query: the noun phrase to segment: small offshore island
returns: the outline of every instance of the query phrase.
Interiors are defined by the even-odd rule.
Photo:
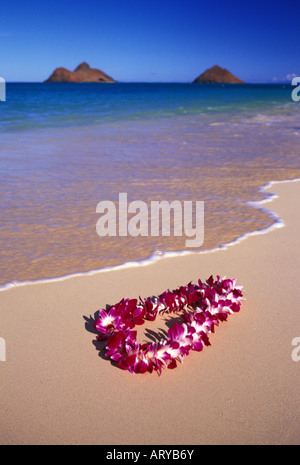
[[[93,83],[97,82],[102,83],[116,83],[117,81],[99,69],[91,68],[85,61],[76,67],[74,71],[71,71],[63,67],[59,67],[55,69],[48,79],[43,82],[56,82]],[[228,70],[217,65],[215,65],[205,71],[196,78],[192,83],[221,84],[242,84],[245,82],[235,76]]]
[[[50,76],[45,82],[91,82],[112,83],[116,82],[113,78],[109,76],[102,71],[98,69],[92,68],[85,62],[79,64],[73,72],[63,67],[56,68]]]
[[[235,76],[229,71],[228,70],[217,65],[214,66],[208,69],[196,78],[193,82],[194,83],[223,83],[238,84],[242,84],[245,82]]]

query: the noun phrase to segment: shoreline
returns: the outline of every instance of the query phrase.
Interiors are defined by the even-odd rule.
[[[135,267],[141,267],[148,266],[164,258],[177,257],[188,255],[193,255],[214,253],[221,250],[227,250],[227,248],[238,244],[249,237],[262,234],[267,234],[274,229],[283,227],[285,222],[272,210],[262,207],[265,203],[269,203],[278,197],[276,194],[266,192],[274,185],[284,183],[299,182],[300,178],[296,178],[290,180],[270,181],[263,185],[258,191],[268,196],[260,201],[253,201],[246,202],[246,205],[250,205],[268,214],[268,216],[274,220],[274,223],[265,228],[245,233],[231,242],[212,249],[193,251],[190,250],[186,251],[171,251],[159,253],[155,252],[148,257],[139,261],[132,261],[113,266],[109,266],[84,272],[77,272],[51,278],[44,278],[35,280],[19,281],[15,280],[4,284],[0,284],[0,292],[13,288],[33,284],[57,282],[83,276],[91,276],[100,273],[110,272]]]
[[[8,289],[0,294],[0,336],[6,343],[6,361],[1,361],[0,444],[73,444],[134,445],[299,444],[300,419],[297,407],[299,403],[299,367],[292,357],[293,340],[299,337],[300,320],[298,306],[300,291],[298,283],[300,219],[294,210],[300,195],[300,180],[276,183],[272,199],[274,210],[286,227],[275,228],[267,234],[255,234],[235,246],[209,253],[170,257],[158,260],[150,266],[136,267],[75,277],[54,282],[29,284]],[[164,369],[160,377],[154,373],[132,374],[116,367],[102,354],[97,345],[93,323],[98,310],[125,298],[134,298],[158,295],[163,291],[218,275],[237,279],[237,285],[242,285],[245,299],[239,313],[233,314],[209,336],[211,344],[200,352],[193,352],[174,370]],[[147,329],[159,331],[171,322],[159,318],[155,325],[148,321],[140,328],[145,338]]]

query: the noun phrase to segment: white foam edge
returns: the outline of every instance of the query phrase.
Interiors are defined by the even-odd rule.
[[[57,282],[62,281],[76,277],[91,276],[97,274],[120,270],[130,268],[148,266],[164,258],[200,254],[214,253],[218,251],[225,250],[229,247],[237,244],[251,236],[265,234],[275,229],[285,227],[284,221],[273,211],[262,207],[265,203],[271,202],[279,196],[277,194],[265,192],[276,184],[295,182],[300,182],[300,178],[296,178],[291,180],[271,181],[261,187],[258,191],[268,195],[267,197],[259,201],[250,201],[244,203],[267,213],[275,222],[266,228],[245,233],[234,240],[228,243],[212,249],[200,250],[177,251],[155,252],[151,254],[148,258],[138,261],[134,261],[126,262],[122,264],[109,266],[94,270],[68,274],[60,277],[46,278],[36,280],[18,281],[17,280],[0,285],[0,292],[5,290],[30,284],[37,284]]]

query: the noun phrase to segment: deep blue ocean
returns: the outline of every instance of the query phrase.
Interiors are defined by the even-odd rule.
[[[298,108],[291,98],[292,85],[259,85],[205,84],[115,83],[79,83],[8,83],[6,88],[7,98],[5,104],[1,106],[0,132],[51,127],[80,126],[127,120],[141,120],[184,115],[214,115],[231,114],[246,115],[252,111],[272,113],[287,107],[290,111],[294,110],[298,113]]]

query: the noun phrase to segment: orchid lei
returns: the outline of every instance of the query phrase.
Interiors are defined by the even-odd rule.
[[[163,366],[171,369],[177,367],[177,361],[182,362],[191,350],[196,351],[201,351],[205,345],[210,345],[208,333],[214,333],[214,326],[227,319],[228,315],[239,311],[243,299],[242,286],[236,286],[236,279],[221,279],[218,275],[215,281],[212,276],[204,283],[199,279],[197,284],[190,283],[172,291],[168,290],[157,297],[149,297],[145,299],[123,299],[111,307],[99,311],[99,318],[95,321],[94,326],[99,332],[97,340],[107,340],[106,356],[117,363],[119,367],[132,373],[143,373],[156,371],[160,376]],[[144,324],[145,320],[154,321],[159,313],[177,313],[182,312],[183,324],[176,323],[168,330],[167,338],[159,342],[139,344],[136,339],[138,332],[133,330],[135,326]]]

